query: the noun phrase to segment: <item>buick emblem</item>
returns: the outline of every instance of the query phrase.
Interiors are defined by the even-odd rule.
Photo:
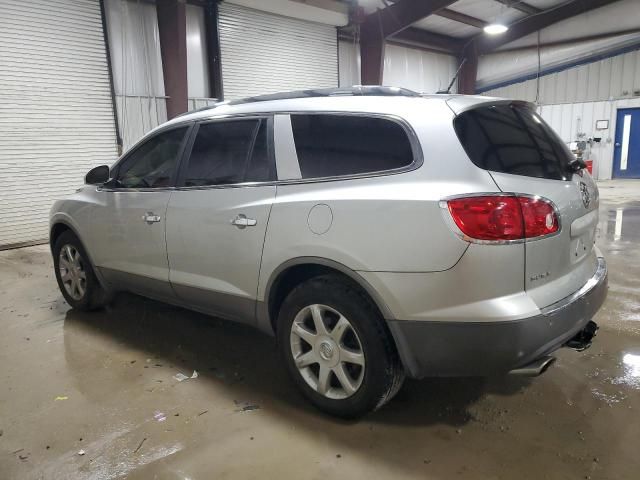
[[[583,203],[586,209],[589,207],[591,201],[591,197],[587,186],[584,182],[580,182],[579,186],[582,200]]]

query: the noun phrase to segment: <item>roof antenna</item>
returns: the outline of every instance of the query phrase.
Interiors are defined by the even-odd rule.
[[[449,94],[451,89],[456,81],[463,66],[466,63],[467,59],[467,57],[463,58],[456,72],[446,90],[442,90],[435,92],[438,94]]]

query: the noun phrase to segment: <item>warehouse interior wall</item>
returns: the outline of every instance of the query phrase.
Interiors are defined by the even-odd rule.
[[[386,85],[407,88],[422,93],[434,93],[447,88],[457,69],[457,61],[454,56],[413,48],[387,44],[385,48],[385,54],[383,74],[383,84]],[[347,40],[340,40],[339,45],[339,58],[340,86],[360,85],[360,57],[358,44]],[[457,92],[455,84],[451,93]]]
[[[167,120],[166,101],[156,5],[152,3],[123,0],[105,0],[105,7],[114,86],[120,131],[125,151],[134,144],[146,133]],[[210,97],[210,86],[207,59],[207,46],[204,11],[202,7],[195,5],[186,5],[187,33],[187,56],[188,106],[189,110],[212,104],[215,100]]]

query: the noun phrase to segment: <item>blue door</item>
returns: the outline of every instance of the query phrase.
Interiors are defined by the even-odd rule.
[[[619,109],[617,115],[614,155],[614,159],[613,178],[640,178],[640,108],[634,108],[632,109]]]

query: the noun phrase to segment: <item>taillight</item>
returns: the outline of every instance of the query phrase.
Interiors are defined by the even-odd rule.
[[[548,201],[540,198],[524,196],[499,196],[477,196],[447,200],[447,207],[457,227],[469,238],[486,241],[505,241],[539,237],[557,232],[559,227],[558,218],[553,205]]]

